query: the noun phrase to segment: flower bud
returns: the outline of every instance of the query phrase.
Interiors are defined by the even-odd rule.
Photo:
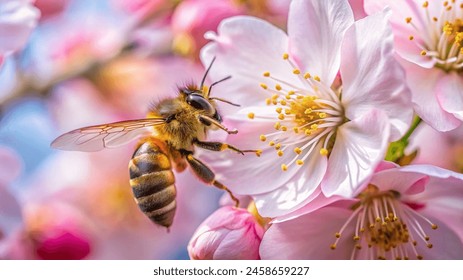
[[[264,230],[258,223],[252,214],[245,209],[240,209],[228,206],[219,209],[206,219],[198,228],[189,243],[188,250],[191,259],[214,260],[225,259],[260,259],[259,252],[259,246],[263,236]]]

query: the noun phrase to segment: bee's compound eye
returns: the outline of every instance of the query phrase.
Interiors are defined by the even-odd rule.
[[[215,110],[213,106],[202,96],[197,94],[191,94],[187,96],[186,100],[188,104],[195,108],[200,110],[204,110],[208,115],[212,115],[215,114]]]

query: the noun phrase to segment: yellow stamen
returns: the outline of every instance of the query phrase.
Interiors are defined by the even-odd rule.
[[[275,149],[277,150],[281,149],[281,143],[279,143],[275,145]]]
[[[256,150],[256,154],[259,158],[262,154],[262,150],[258,149],[260,150]]]
[[[286,164],[282,164],[281,167],[282,171],[287,171],[288,169],[288,168]]]
[[[282,152],[284,151],[278,150],[277,155],[280,157],[282,157],[284,153]]]
[[[314,80],[320,82],[321,80],[319,76],[314,76]]]
[[[320,148],[320,154],[324,156],[327,156],[329,152],[328,151],[326,148],[322,148],[321,150]]]
[[[275,144],[275,142],[274,141],[270,141],[269,144],[269,146],[274,146]]]
[[[292,71],[294,72],[292,73],[297,75],[301,73],[299,69],[295,69]]]
[[[408,18],[405,18],[406,23],[410,23],[412,20],[412,18],[410,17],[406,17]]]
[[[264,72],[263,75],[265,77],[269,77],[270,76],[270,72],[266,71],[268,72]]]
[[[414,36],[410,35],[409,38],[409,40],[413,40],[414,38]]]
[[[268,86],[266,84],[262,83],[259,85],[264,89],[268,89]]]
[[[265,135],[260,135],[260,140],[264,142],[265,140],[266,142],[266,138],[267,139]]]
[[[425,8],[427,8],[429,4],[428,1],[425,1],[422,6]]]
[[[304,161],[300,160],[296,160],[296,164],[299,165],[303,165],[304,163]]]
[[[288,53],[284,53],[283,55],[283,59],[286,60],[289,58],[289,54]]]
[[[302,153],[302,150],[298,147],[297,146],[294,150],[295,153],[299,155],[300,154]]]
[[[311,78],[311,77],[310,73],[306,72],[304,75],[304,78],[307,79]]]
[[[279,91],[282,89],[281,85],[277,84],[276,83],[275,88],[278,92]]]
[[[247,115],[249,119],[254,119],[255,115],[253,112],[249,112],[251,113],[247,113],[249,114]]]
[[[419,53],[423,56],[426,56],[427,52],[424,50],[423,50]]]

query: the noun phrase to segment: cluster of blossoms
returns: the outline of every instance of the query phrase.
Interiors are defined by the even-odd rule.
[[[226,259],[463,259],[463,1],[387,0],[215,0],[101,0],[3,0],[0,6],[0,259],[134,259],[157,258]],[[198,156],[213,169],[219,179],[240,201],[239,207],[225,194],[217,210],[213,202],[219,196],[186,172],[176,175],[178,211],[169,233],[153,224],[137,207],[130,188],[127,167],[134,146],[95,153],[63,153],[49,149],[49,143],[60,133],[84,126],[146,117],[142,109],[150,102],[173,96],[176,84],[199,79],[212,60],[214,64],[206,77],[213,82],[232,77],[213,86],[212,96],[241,106],[218,105],[225,126],[239,130],[237,135],[225,136],[221,130],[208,136],[238,148],[257,152],[244,155],[231,152],[196,151]]]
[[[240,258],[240,246],[233,247],[230,243],[258,242],[259,259],[461,259],[463,255],[463,174],[427,164],[413,163],[418,151],[405,151],[418,125],[429,125],[440,132],[457,129],[462,119],[463,83],[461,71],[463,64],[463,4],[456,1],[364,1],[364,11],[369,15],[355,16],[348,1],[293,0],[290,5],[286,32],[261,19],[246,16],[232,17],[221,22],[217,32],[209,32],[204,36],[212,41],[202,49],[201,58],[205,66],[215,57],[217,62],[211,75],[213,80],[230,74],[234,80],[215,92],[217,96],[234,100],[243,106],[227,114],[227,124],[239,130],[239,137],[230,137],[226,140],[238,147],[258,149],[258,157],[225,155],[214,164],[234,193],[251,198],[256,207],[254,224],[259,230],[243,232],[252,226],[247,222],[233,233],[221,234],[224,229],[232,230],[231,224],[239,224],[219,211],[203,223],[191,242],[190,255],[194,258],[223,258],[222,254],[215,255],[213,250],[221,250],[221,242],[232,249],[225,258]],[[211,238],[215,244],[203,244],[203,248],[197,248],[198,241],[212,232],[224,239]],[[216,229],[213,220],[220,220],[220,214],[227,222]],[[243,209],[236,209],[239,218]],[[208,222],[214,226],[204,229]]]

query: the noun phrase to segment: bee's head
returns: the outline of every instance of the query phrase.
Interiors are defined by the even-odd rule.
[[[196,109],[204,112],[204,114],[220,122],[223,121],[221,117],[218,113],[216,109],[215,104],[209,98],[205,97],[203,91],[198,89],[188,87],[181,90],[184,95],[185,93],[185,99],[186,103]]]

